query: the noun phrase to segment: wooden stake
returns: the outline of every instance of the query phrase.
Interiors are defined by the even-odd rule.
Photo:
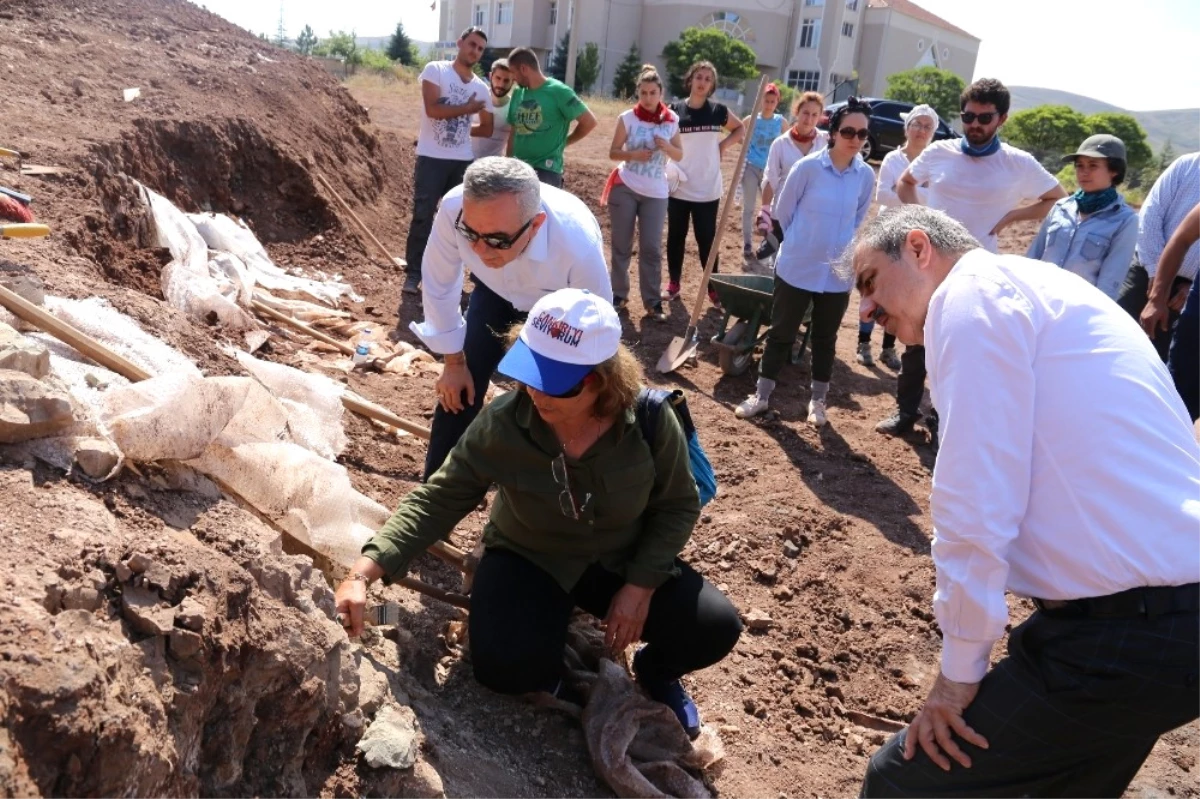
[[[331,346],[348,355],[354,355],[355,348],[347,343],[336,339],[257,300],[251,300],[251,307],[260,313],[302,332],[315,339]]]
[[[316,178],[344,209],[361,232],[370,239],[379,250],[387,259],[389,266],[401,266],[400,261],[392,256],[388,250],[362,221],[353,210],[321,174],[317,174]]]

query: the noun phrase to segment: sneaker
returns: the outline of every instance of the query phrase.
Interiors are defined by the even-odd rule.
[[[876,425],[875,429],[879,432],[894,436],[904,435],[910,432],[914,429],[915,425],[921,418],[920,414],[914,414],[901,411],[897,411],[894,415],[882,421]]]
[[[420,293],[421,276],[417,274],[409,274],[406,277],[402,291],[406,294],[415,295]]]
[[[661,302],[654,305],[650,310],[650,315],[656,322],[665,322],[667,319],[667,315],[665,312]]]
[[[753,259],[755,255],[754,249],[750,243],[745,243],[743,250],[743,255],[745,259]]]
[[[751,418],[764,412],[768,409],[769,404],[769,400],[761,397],[756,393],[750,395],[735,408],[735,417],[741,419]]]
[[[722,305],[719,296],[714,288],[709,288],[708,293],[708,297],[712,305],[718,310],[722,310]]]
[[[764,240],[763,242],[755,253],[755,257],[760,261],[768,258],[775,254],[776,249],[769,240]]]
[[[695,740],[700,734],[702,726],[698,709],[694,701],[683,686],[680,680],[652,679],[645,679],[640,675],[638,665],[641,654],[645,651],[645,646],[634,655],[633,668],[638,684],[642,686],[651,699],[667,706],[673,711],[690,740]]]
[[[868,367],[874,366],[874,360],[871,351],[871,345],[869,341],[860,341],[857,346],[857,352],[856,359],[858,363]]]
[[[890,347],[881,349],[880,361],[888,368],[899,371],[902,367],[902,363],[894,347]]]
[[[808,414],[807,421],[817,427],[824,426],[827,421],[825,401],[811,400],[808,406]]]
[[[619,313],[627,311],[628,303],[627,299],[622,297],[614,297],[613,306],[615,310]]]
[[[662,293],[662,300],[670,302],[679,296],[681,292],[681,284],[677,281],[669,281],[666,289]]]

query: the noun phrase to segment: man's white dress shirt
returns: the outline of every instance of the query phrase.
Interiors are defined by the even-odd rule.
[[[1075,275],[1023,257],[993,254],[979,248],[964,255],[932,296],[925,325],[926,359],[933,401],[940,415],[940,446],[931,495],[936,576],[934,609],[943,633],[942,674],[957,682],[978,682],[986,673],[992,644],[1003,635],[1008,620],[1005,589],[1022,596],[1061,600],[1105,596],[1135,587],[1180,585],[1200,581],[1200,453],[1190,419],[1165,367],[1137,323],[1107,296]]]
[[[410,328],[435,354],[457,353],[462,350],[465,337],[465,321],[460,307],[465,267],[480,282],[521,311],[528,311],[541,296],[563,288],[584,288],[611,302],[612,292],[600,226],[595,217],[581,200],[566,191],[541,184],[541,210],[547,214],[546,220],[519,256],[501,268],[488,268],[475,254],[470,243],[454,227],[463,205],[461,185],[449,191],[441,201],[422,262],[422,281],[424,322],[410,322]]]

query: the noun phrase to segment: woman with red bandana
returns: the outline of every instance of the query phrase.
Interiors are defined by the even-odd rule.
[[[762,183],[762,210],[760,214],[760,223],[768,232],[767,239],[754,255],[761,260],[767,258],[777,250],[778,244],[771,232],[771,209],[774,196],[782,187],[785,178],[793,165],[802,158],[814,152],[820,152],[827,146],[829,135],[816,127],[824,112],[824,97],[819,92],[809,91],[799,96],[793,105],[793,125],[771,144]]]
[[[634,107],[620,114],[610,149],[610,159],[620,162],[610,176],[601,201],[609,207],[611,226],[611,275],[615,308],[625,310],[630,290],[629,269],[633,246],[635,224],[638,230],[639,272],[640,293],[644,307],[657,322],[666,320],[661,294],[662,252],[662,236],[667,214],[669,190],[666,169],[668,160],[679,161],[683,156],[678,116],[663,103],[664,84],[655,67],[645,64],[638,78],[637,87],[638,99]]]

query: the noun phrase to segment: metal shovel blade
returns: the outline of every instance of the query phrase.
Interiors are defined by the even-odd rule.
[[[695,328],[689,328],[683,337],[674,337],[656,364],[658,372],[665,374],[676,370],[697,353],[698,347],[698,341]]]

